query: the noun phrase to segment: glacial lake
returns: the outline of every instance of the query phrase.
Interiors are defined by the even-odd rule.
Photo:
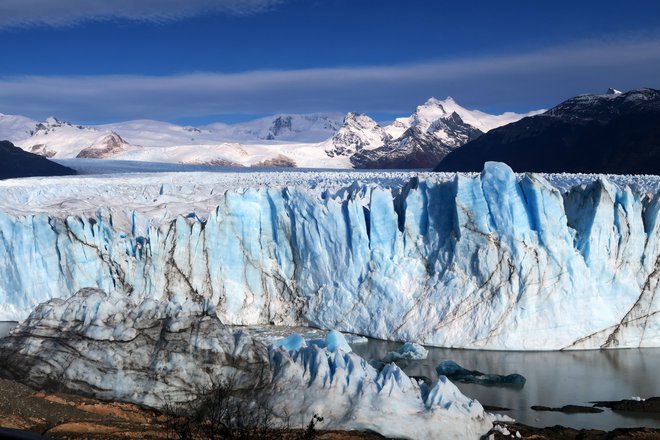
[[[577,428],[588,428],[608,430],[621,427],[637,427],[642,426],[660,428],[660,414],[617,412],[604,408],[604,412],[597,414],[566,414],[555,412],[540,412],[530,409],[532,405],[559,407],[569,404],[591,406],[590,401],[627,399],[634,396],[644,398],[660,396],[660,349],[635,349],[556,352],[517,352],[447,349],[427,347],[429,354],[426,360],[397,362],[407,374],[436,379],[435,367],[443,360],[452,360],[465,368],[486,373],[508,374],[521,373],[527,380],[522,390],[508,387],[455,383],[465,395],[479,400],[482,404],[512,409],[498,412],[509,416],[524,424],[541,427],[559,425]],[[381,359],[390,351],[395,351],[403,344],[370,339],[365,343],[353,343],[352,347],[355,352],[368,360]],[[4,337],[18,323],[14,322],[0,322],[0,337]],[[288,335],[293,329],[284,331]]]
[[[18,323],[19,322],[5,321],[0,321],[0,338],[5,337]]]
[[[428,359],[398,363],[408,375],[436,378],[435,368],[442,360],[452,360],[467,369],[488,373],[507,374],[520,373],[528,380],[522,389],[495,386],[455,383],[464,394],[478,400],[483,404],[512,409],[508,411],[495,411],[509,416],[524,424],[541,427],[560,425],[576,428],[588,428],[609,430],[621,427],[647,427],[660,428],[660,413],[650,413],[614,412],[605,408],[600,414],[566,414],[555,412],[540,412],[530,409],[534,405],[560,407],[569,404],[591,406],[589,402],[596,401],[629,399],[634,396],[645,398],[660,396],[660,349],[635,349],[556,352],[515,352],[429,348]],[[351,345],[354,351],[367,359],[382,359],[386,353],[396,350],[403,344],[370,339],[368,343]]]

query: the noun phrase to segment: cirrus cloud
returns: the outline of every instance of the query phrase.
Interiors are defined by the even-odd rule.
[[[432,95],[443,97],[449,93],[465,106],[490,110],[514,109],[519,110],[547,107],[575,94],[587,92],[604,92],[608,86],[622,89],[659,86],[657,74],[660,70],[660,38],[642,41],[594,42],[577,44],[525,53],[388,66],[343,67],[290,70],[269,70],[229,73],[203,72],[163,76],[124,75],[74,76],[28,76],[0,78],[0,111],[41,118],[51,114],[74,120],[90,122],[139,118],[175,119],[227,114],[259,114],[283,112],[353,111],[404,113]]]
[[[0,5],[0,29],[7,28],[38,26],[58,27],[75,25],[84,22],[117,19],[152,22],[164,22],[187,18],[207,13],[251,14],[266,11],[281,3],[284,0],[109,0],[1,0]]]

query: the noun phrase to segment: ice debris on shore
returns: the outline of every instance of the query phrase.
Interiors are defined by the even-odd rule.
[[[476,400],[467,398],[447,378],[442,377],[430,386],[410,378],[395,364],[387,364],[379,372],[353,352],[342,334],[336,331],[329,332],[324,340],[309,344],[299,335],[291,335],[268,346],[252,337],[249,328],[237,328],[222,324],[214,314],[209,315],[201,304],[176,305],[170,302],[147,299],[135,304],[129,297],[115,292],[107,293],[97,289],[84,289],[67,300],[53,299],[41,305],[5,339],[0,340],[0,374],[42,387],[57,384],[73,391],[104,399],[113,399],[161,408],[170,403],[184,403],[195,395],[229,379],[238,388],[258,393],[267,399],[275,414],[283,420],[288,415],[296,415],[295,423],[307,423],[315,413],[323,417],[322,429],[371,430],[388,437],[412,439],[443,438],[451,439],[478,438],[491,428],[493,419]]]

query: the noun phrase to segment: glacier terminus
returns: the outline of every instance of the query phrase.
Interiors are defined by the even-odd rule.
[[[229,325],[277,324],[314,326],[389,340],[411,341],[430,346],[517,350],[548,350],[640,347],[660,347],[660,202],[659,177],[515,174],[505,164],[489,162],[481,174],[455,174],[395,172],[347,172],[209,173],[205,174],[167,173],[133,176],[90,176],[0,181],[0,320],[22,320],[40,303],[55,298],[67,299],[83,288],[97,288],[113,295],[125,295],[133,304],[148,299],[164,301],[183,310],[202,310]]]

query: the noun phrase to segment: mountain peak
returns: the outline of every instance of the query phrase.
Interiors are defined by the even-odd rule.
[[[382,146],[385,142],[389,140],[389,136],[377,122],[367,115],[362,113],[349,112],[346,115],[342,126],[335,134],[330,141],[330,146],[325,150],[329,157],[342,156],[349,156],[363,149],[373,149]]]
[[[455,100],[450,96],[447,96],[446,98],[442,100],[435,97],[431,97],[420,107],[441,107],[444,105],[457,105]]]
[[[607,92],[605,93],[608,95],[618,95],[622,94],[622,92],[616,89],[612,88],[608,88]]]
[[[109,134],[102,135],[97,139],[88,147],[80,151],[76,157],[79,158],[93,158],[97,159],[102,158],[106,158],[113,155],[127,150],[129,146],[123,138],[112,130]]]
[[[378,125],[377,122],[367,115],[363,113],[348,112],[345,117],[343,123],[344,125],[349,124],[357,124],[365,126],[372,127]]]

